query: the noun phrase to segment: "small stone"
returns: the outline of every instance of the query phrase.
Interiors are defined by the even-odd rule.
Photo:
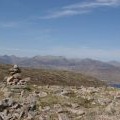
[[[28,115],[27,120],[34,120],[34,118],[29,112]]]
[[[14,69],[18,69],[19,68],[18,65],[15,64],[13,67]]]
[[[80,115],[81,116],[85,114],[85,112],[83,110],[79,109],[74,109],[68,108],[68,111],[72,112],[74,114]]]
[[[66,114],[62,113],[60,114],[58,114],[58,119],[61,120],[70,120]]]
[[[9,72],[14,74],[17,73],[21,73],[21,71],[19,67],[18,66],[14,67],[13,65],[13,67],[9,69]]]
[[[113,103],[111,103],[105,108],[105,112],[109,114],[112,114],[116,112],[115,108],[114,107]]]
[[[50,109],[50,107],[49,106],[45,106],[42,111],[49,111]]]
[[[22,79],[21,76],[21,74],[19,73],[17,73],[13,75],[14,79],[18,79],[18,80]]]
[[[9,112],[6,108],[4,111],[3,111],[5,116],[7,116]]]
[[[54,110],[59,113],[61,113],[63,110],[62,106],[59,104],[55,104],[54,106]]]
[[[13,108],[11,109],[17,109],[21,107],[21,105],[17,103],[11,107]]]
[[[19,113],[14,113],[14,117],[19,118]]]
[[[42,107],[40,105],[39,107],[39,111],[42,111]]]
[[[10,107],[15,103],[13,99],[11,98],[9,98],[8,101],[8,106]]]
[[[10,98],[12,96],[12,92],[4,92],[4,97],[6,98]]]
[[[23,117],[25,113],[26,112],[22,111],[19,116],[18,120],[21,120],[22,116]]]
[[[10,84],[10,82],[13,82],[13,78],[14,80],[13,76],[11,76],[7,78],[7,84]]]
[[[48,94],[45,92],[41,92],[37,95],[41,98],[46,97]]]
[[[20,85],[25,85],[26,83],[26,81],[25,80],[21,80],[17,83]]]
[[[76,103],[73,103],[71,104],[73,108],[78,108],[80,105]]]
[[[24,90],[22,90],[20,94],[21,99],[24,95]]]
[[[40,115],[39,120],[43,120],[45,119],[41,116]]]
[[[29,111],[33,111],[36,110],[36,104],[32,103],[29,107],[28,109]]]
[[[6,86],[5,88],[2,88],[1,91],[5,93],[10,91],[9,90]]]
[[[22,79],[27,82],[28,82],[32,79],[29,77]]]

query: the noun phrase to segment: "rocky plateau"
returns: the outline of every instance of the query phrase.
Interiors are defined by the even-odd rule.
[[[79,86],[75,86],[55,85],[36,85],[32,84],[28,81],[23,84],[19,84],[19,82],[24,80],[21,77],[17,82],[13,82],[18,78],[13,79],[15,74],[18,74],[18,72],[13,72],[11,75],[11,71],[13,71],[13,69],[9,69],[11,70],[8,77],[6,78],[6,82],[4,81],[0,83],[0,120],[119,120],[120,118],[120,89],[107,86],[94,87],[82,86],[84,85]],[[12,76],[13,76],[13,78],[8,81],[9,80],[7,79]],[[14,66],[15,71],[16,70],[16,66]],[[9,83],[11,84],[7,84],[7,82]],[[20,77],[20,75],[17,76]]]

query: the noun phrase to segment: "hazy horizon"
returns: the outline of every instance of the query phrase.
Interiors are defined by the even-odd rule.
[[[0,54],[0,57],[4,57],[7,56],[11,57],[15,56],[13,57],[23,58],[27,58],[40,57],[57,57],[64,58],[70,60],[74,59],[78,60],[76,59],[81,60],[86,59],[95,60],[103,62],[120,62],[120,60],[110,59],[106,60],[108,59],[96,59],[98,58],[94,59],[96,58],[86,57],[81,58],[83,57],[79,58],[81,57],[71,57],[61,56],[57,55],[59,56],[55,55],[40,55],[26,56],[22,56],[11,54],[7,55],[9,54]]]

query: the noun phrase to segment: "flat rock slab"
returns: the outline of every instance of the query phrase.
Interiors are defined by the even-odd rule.
[[[22,90],[28,89],[28,86],[26,85],[15,85],[13,86],[12,84],[11,86],[7,86],[8,89],[12,92],[20,93]]]
[[[13,89],[24,89],[29,88],[25,85],[10,85],[12,86],[8,86],[8,88]]]

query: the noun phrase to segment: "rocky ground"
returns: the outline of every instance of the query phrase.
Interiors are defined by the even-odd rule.
[[[68,86],[47,86],[27,85],[6,85],[2,83],[0,85],[0,120],[119,120],[120,118],[120,90],[115,88],[109,87],[96,87],[98,88],[90,87],[86,87],[80,86],[82,87]]]
[[[60,86],[54,85],[35,85],[30,82],[30,78],[22,78],[21,73],[21,69],[16,65],[13,66],[13,67],[8,70],[8,76],[6,76],[4,80],[0,84],[0,120],[119,120],[120,118],[120,90],[115,88],[103,86],[102,87],[97,87],[98,85],[99,86],[98,81],[97,84],[93,84],[95,87],[88,87],[88,84],[95,83],[94,81],[86,81],[86,79],[82,79],[81,83],[86,82],[90,82],[87,84],[83,84],[87,86],[82,86],[78,87],[77,85],[72,86],[58,85]],[[74,82],[73,79],[71,83]]]

